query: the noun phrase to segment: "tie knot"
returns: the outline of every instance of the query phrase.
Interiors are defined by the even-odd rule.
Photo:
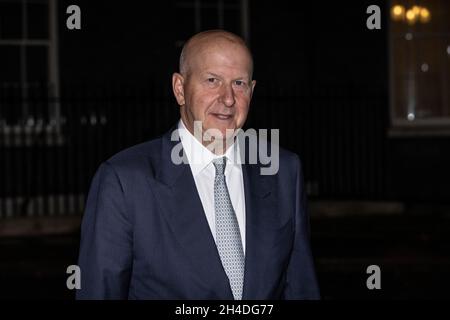
[[[226,162],[226,157],[221,157],[223,158],[218,158],[213,160],[213,163],[215,167],[216,171],[216,175],[223,175],[225,170]]]

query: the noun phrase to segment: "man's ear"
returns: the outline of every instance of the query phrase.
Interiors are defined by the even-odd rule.
[[[184,89],[184,77],[179,73],[174,73],[172,77],[172,86],[173,92],[178,104],[181,106],[185,104]]]
[[[256,83],[256,80],[252,80],[251,87],[251,97],[253,94]]]

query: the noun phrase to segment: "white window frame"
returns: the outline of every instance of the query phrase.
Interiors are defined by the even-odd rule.
[[[395,103],[395,78],[393,64],[393,44],[396,39],[400,38],[400,35],[394,35],[391,30],[391,25],[399,22],[392,21],[390,15],[390,11],[393,5],[400,4],[395,1],[389,0],[388,27],[388,35],[389,79],[389,109],[390,121],[389,136],[417,136],[450,135],[450,116],[434,117],[425,119],[415,118],[412,120],[408,120],[407,117],[403,118],[396,114],[397,107]],[[412,37],[425,37],[442,36],[441,34],[425,33],[413,33],[411,30]],[[415,115],[415,106],[413,102],[408,113]],[[447,77],[444,81],[450,86],[450,79]],[[448,105],[450,101],[443,101]]]

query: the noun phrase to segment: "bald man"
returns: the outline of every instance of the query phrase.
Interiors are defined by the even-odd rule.
[[[263,175],[261,161],[248,161],[255,149],[238,134],[246,120],[254,88],[252,55],[242,39],[234,34],[220,30],[211,30],[194,35],[184,46],[180,58],[179,73],[174,73],[172,78],[173,92],[180,109],[180,121],[162,137],[124,150],[106,161],[100,166],[92,182],[82,223],[79,263],[81,270],[81,288],[77,292],[78,299],[225,299],[230,300],[253,299],[319,299],[319,293],[309,241],[309,224],[301,164],[297,155],[282,149],[278,152],[279,170],[273,175]]]

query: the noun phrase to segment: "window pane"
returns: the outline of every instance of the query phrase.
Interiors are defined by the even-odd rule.
[[[17,83],[20,82],[20,46],[1,46],[0,49],[0,83],[9,83],[13,82]]]
[[[27,4],[28,24],[28,37],[31,39],[48,39],[48,5],[45,3],[35,2],[31,2]]]
[[[0,39],[20,39],[22,36],[22,6],[19,1],[13,2],[8,1],[8,2],[0,0]]]
[[[21,102],[22,91],[20,85],[20,48],[17,46],[4,46],[0,48],[0,121],[5,121],[8,123],[15,123],[20,116],[22,101]]]
[[[48,51],[47,47],[41,46],[33,46],[31,47],[27,47],[27,82],[32,83],[46,83],[48,80]]]
[[[395,92],[393,99],[393,105],[395,106],[394,111],[394,117],[398,119],[406,120],[408,113],[408,105],[410,108],[414,108],[414,94],[413,87],[411,87],[412,83],[412,77],[406,74],[402,75],[399,75],[394,78],[393,82],[393,92]]]
[[[443,82],[443,73],[445,72],[443,62],[444,55],[446,53],[442,44],[443,40],[436,37],[428,38],[418,39],[416,42],[416,56],[414,68],[417,84],[417,108],[416,115],[418,118],[441,117],[444,115],[443,96],[444,91]]]

